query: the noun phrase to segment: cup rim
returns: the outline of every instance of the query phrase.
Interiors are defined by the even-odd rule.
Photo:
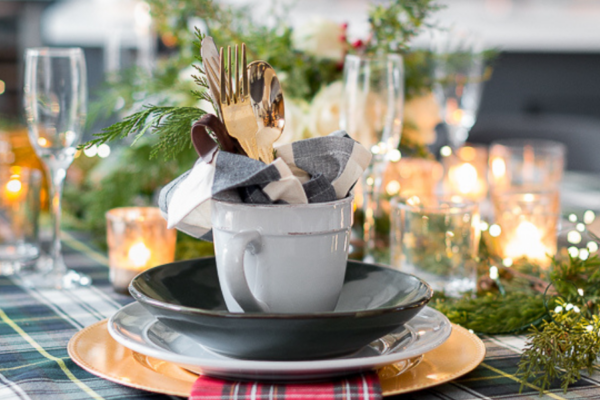
[[[159,207],[147,206],[142,206],[138,207],[134,206],[129,206],[127,207],[119,207],[113,208],[109,210],[105,213],[105,218],[108,220],[115,221],[122,220],[126,222],[130,222],[137,221],[137,219],[130,219],[125,216],[128,211],[136,211],[147,212],[146,217],[143,222],[149,222],[159,220],[163,220],[162,212]]]
[[[58,57],[69,57],[74,56],[83,55],[83,51],[81,47],[52,47],[47,46],[43,47],[34,47],[26,49],[26,56],[35,56]]]
[[[454,214],[461,213],[466,211],[473,212],[473,213],[478,211],[478,203],[465,197],[449,195],[424,195],[416,196],[431,199],[437,199],[441,201],[446,201],[451,204],[450,207],[434,206],[423,206],[406,204],[406,201],[415,196],[397,196],[391,199],[392,207],[404,210],[423,212],[446,212],[450,214]],[[458,197],[462,200],[459,202],[451,199]]]
[[[402,55],[393,53],[385,53],[387,54],[371,55],[370,56],[362,55],[348,54],[344,57],[346,61],[358,62],[373,61],[382,61],[390,59],[393,59],[397,61],[403,61]]]
[[[512,151],[523,152],[525,146],[532,146],[535,153],[536,152],[552,153],[565,156],[567,148],[565,144],[559,141],[542,139],[514,138],[516,139],[503,139],[492,142],[489,147],[489,153],[491,158],[495,146],[508,148]]]
[[[240,203],[222,200],[212,199],[210,201],[227,206],[252,209],[280,209],[287,208],[285,209],[314,208],[324,208],[340,204],[345,204],[350,203],[354,200],[354,196],[352,194],[342,199],[338,199],[333,201],[327,202],[321,202],[301,204],[262,204],[244,203]]]

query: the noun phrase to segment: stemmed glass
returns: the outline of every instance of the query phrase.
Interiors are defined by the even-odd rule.
[[[39,273],[28,278],[27,284],[37,287],[61,289],[92,284],[88,276],[67,269],[62,257],[60,236],[61,204],[63,186],[67,170],[73,161],[77,146],[81,137],[86,115],[87,99],[87,81],[85,59],[81,48],[33,48],[26,50],[24,97],[24,105],[27,121],[30,141],[46,169],[51,189],[51,211],[53,218],[53,237],[48,258],[42,258],[38,264]]]
[[[401,134],[404,96],[404,84],[403,61],[401,55],[387,54],[373,57],[346,56],[344,67],[344,86],[340,119],[340,125],[348,134],[372,152],[373,159],[362,180],[363,189],[364,233],[364,261],[374,262],[377,256],[376,247],[376,218],[383,216],[380,203],[383,177],[388,161],[397,161],[401,158],[398,149]]]
[[[452,28],[447,30],[438,30],[433,34],[432,49],[434,55],[436,84],[434,88],[434,92],[441,107],[442,117],[448,131],[450,145],[454,148],[461,147],[466,141],[470,131],[476,120],[476,115],[480,101],[482,88],[484,63],[483,56],[483,43],[476,35],[468,31]]]

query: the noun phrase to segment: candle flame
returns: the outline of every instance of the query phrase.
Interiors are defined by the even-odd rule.
[[[128,258],[135,267],[142,267],[146,265],[149,260],[151,256],[151,252],[146,246],[143,242],[138,242],[130,247],[128,254]]]
[[[501,178],[505,176],[506,170],[506,165],[503,159],[499,158],[494,158],[492,161],[492,172],[495,178]]]
[[[539,229],[532,223],[528,221],[522,221],[516,229],[514,237],[507,245],[505,251],[505,255],[510,258],[515,259],[525,257],[532,260],[538,260],[542,261],[546,260],[547,254],[549,251],[543,243],[542,240],[542,235]]]
[[[9,180],[6,185],[6,189],[8,192],[15,193],[19,193],[22,187],[22,184],[18,179],[14,178],[10,180]]]
[[[475,192],[477,188],[477,184],[478,176],[476,168],[472,165],[468,163],[464,163],[459,166],[452,168],[450,172],[450,177],[454,186],[456,187],[461,194],[467,194]]]

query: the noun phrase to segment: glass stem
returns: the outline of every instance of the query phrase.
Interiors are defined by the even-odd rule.
[[[48,169],[50,183],[51,199],[50,207],[52,216],[53,228],[52,242],[50,249],[50,255],[52,259],[52,272],[58,274],[62,274],[66,272],[66,267],[62,258],[60,229],[61,223],[61,209],[62,195],[66,173],[66,168],[59,166],[54,166],[50,165]]]
[[[380,216],[380,209],[381,191],[383,178],[383,174],[387,165],[387,161],[383,159],[374,158],[363,176],[363,202],[364,222],[363,226],[364,250],[363,260],[366,262],[375,262],[377,253],[376,248],[376,218]]]

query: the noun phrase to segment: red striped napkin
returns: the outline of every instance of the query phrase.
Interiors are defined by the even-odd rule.
[[[299,383],[283,384],[260,382],[247,382],[223,380],[204,376],[200,376],[193,385],[189,400],[306,400],[310,399],[325,400],[381,400],[382,394],[378,376],[376,372],[348,376],[332,381],[309,383]]]

